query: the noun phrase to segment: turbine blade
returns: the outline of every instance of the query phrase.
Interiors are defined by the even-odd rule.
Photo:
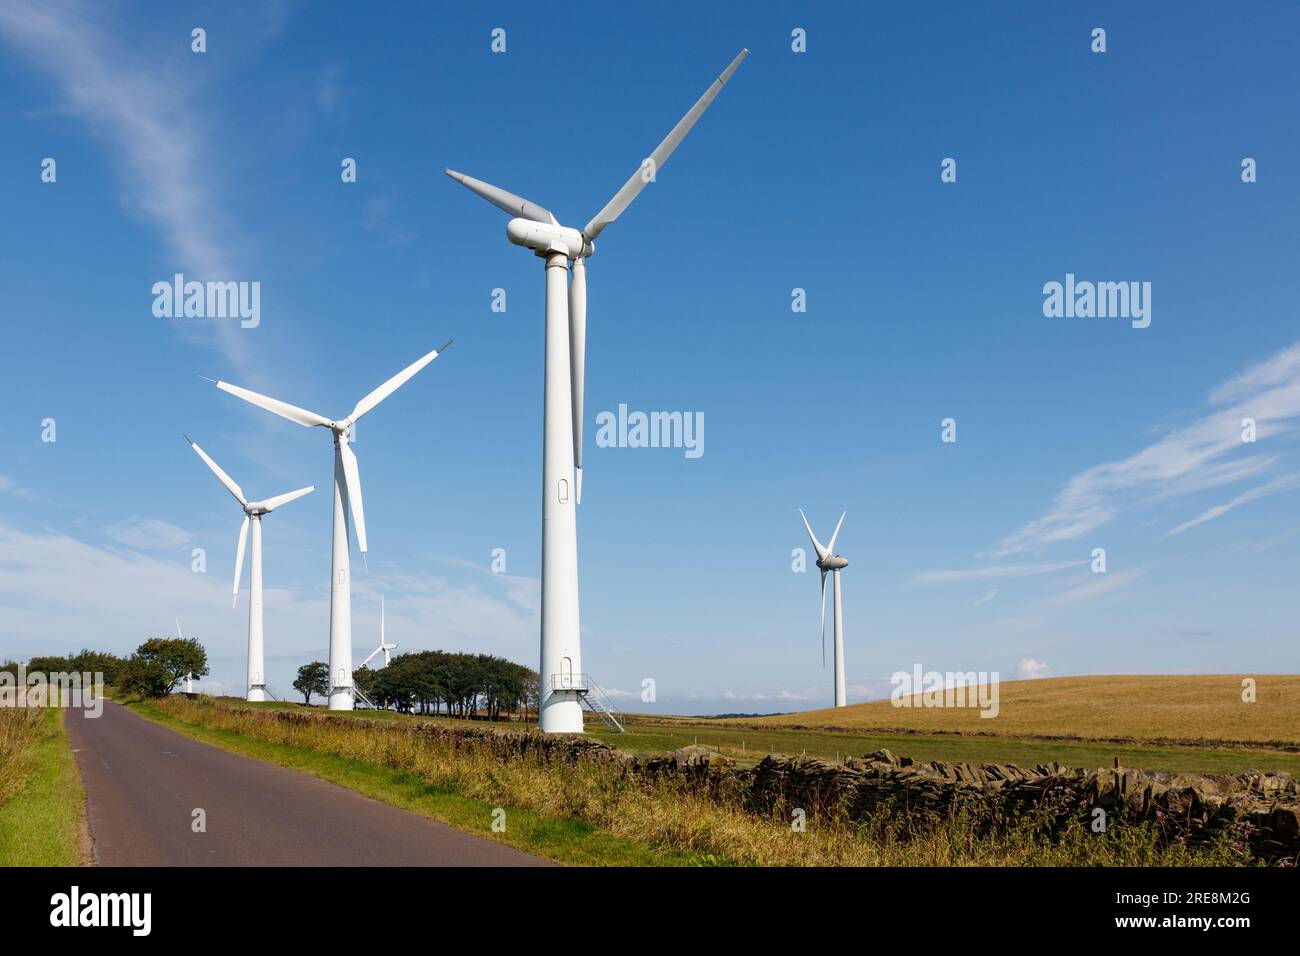
[[[802,520],[819,559],[824,559],[829,553],[827,549],[821,545],[821,544],[813,533],[804,513],[800,508],[799,510]]]
[[[360,400],[349,417],[349,422],[354,423],[383,401],[451,345],[450,341],[440,347],[429,352],[375,389]]]
[[[823,570],[821,573],[821,635],[822,663],[824,668],[826,663],[825,646],[825,617],[826,595],[826,576],[827,572]]]
[[[177,638],[183,640],[183,635],[180,622],[177,617],[176,622]]]
[[[499,208],[513,216],[539,222],[560,225],[550,210],[498,187],[455,171],[448,169],[444,171],[448,176]]]
[[[192,448],[206,464],[224,486],[241,505],[246,507],[248,503],[239,485],[232,480],[201,448],[187,436],[183,435]]]
[[[218,388],[273,413],[307,427],[316,426],[329,426],[333,423],[328,419],[309,411],[225,382],[218,381],[216,384]]]
[[[246,514],[242,523],[238,541],[232,596],[232,610],[236,605],[242,574],[247,536],[250,522],[250,517]]]
[[[587,304],[584,259],[580,258],[574,259],[569,294],[570,346],[573,432],[576,497],[576,503],[581,504],[582,484],[583,412],[584,392],[586,309]]]
[[[267,500],[261,503],[263,508],[268,512],[270,512],[281,506],[306,495],[314,491],[316,486],[309,486]]]
[[[847,512],[843,512],[836,526],[827,548],[828,553],[834,554],[835,542]]]
[[[357,459],[347,442],[345,436],[339,436],[339,446],[345,476],[346,490],[352,512],[359,549],[364,557],[367,550],[367,541]]]
[[[706,110],[749,52],[744,48],[668,134],[649,157],[651,176],[661,171],[668,159]],[[648,180],[644,177],[645,167],[644,163],[594,218],[584,228],[583,233],[588,240],[594,240],[604,228],[617,219],[643,189]]]

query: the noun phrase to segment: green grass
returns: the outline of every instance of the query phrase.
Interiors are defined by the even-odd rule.
[[[85,799],[75,760],[64,727],[64,708],[43,708],[38,730],[28,751],[23,757],[23,780],[17,792],[0,807],[0,866],[75,866],[81,864],[81,838]]]
[[[1300,754],[1258,750],[1225,748],[1125,745],[1083,741],[1055,741],[994,737],[876,733],[869,735],[842,732],[724,726],[705,722],[657,723],[651,719],[628,718],[626,735],[590,727],[587,734],[626,751],[653,753],[678,749],[696,742],[714,747],[743,764],[757,761],[770,752],[793,755],[803,753],[827,759],[860,756],[882,748],[922,761],[937,760],[976,763],[1011,763],[1026,767],[1056,761],[1069,766],[1086,768],[1111,767],[1117,755],[1122,766],[1160,771],[1206,774],[1234,773],[1246,770],[1287,771],[1300,777]]]
[[[1056,761],[1071,767],[1111,767],[1118,755],[1122,766],[1159,771],[1216,775],[1255,769],[1268,772],[1286,771],[1300,777],[1300,753],[1229,747],[1121,744],[1082,740],[1061,740],[952,734],[874,733],[738,725],[734,721],[666,720],[628,715],[623,719],[629,733],[611,733],[593,719],[588,719],[586,734],[629,753],[661,753],[697,743],[714,747],[743,765],[756,763],[769,753],[795,755],[803,753],[830,760],[862,755],[884,748],[920,761],[1016,764],[1026,767]],[[390,711],[330,712],[312,709],[337,719],[424,720],[446,725],[536,731],[536,724],[500,723],[405,715]],[[294,702],[252,703],[223,699],[230,706],[277,710],[301,710]]]
[[[506,833],[492,833],[490,826],[494,804],[461,795],[448,788],[430,785],[412,773],[321,752],[252,738],[229,730],[215,729],[176,719],[149,702],[129,702],[129,706],[140,715],[204,743],[315,776],[392,805],[471,833],[556,862],[592,865],[649,866],[697,865],[709,861],[705,854],[657,849],[601,832],[585,821],[541,816],[524,808],[508,808]],[[257,709],[277,710],[292,707],[271,702],[249,706]]]

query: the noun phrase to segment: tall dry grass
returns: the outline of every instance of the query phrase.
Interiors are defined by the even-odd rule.
[[[40,733],[43,712],[40,708],[18,707],[0,707],[0,807],[21,790],[25,781],[29,754]]]
[[[1102,835],[1092,833],[1082,818],[1051,839],[1046,821],[1025,817],[995,828],[995,833],[959,813],[937,827],[918,830],[884,813],[868,821],[850,821],[834,814],[807,820],[806,830],[796,833],[785,810],[760,815],[746,809],[740,792],[704,793],[680,777],[647,778],[622,772],[622,767],[593,760],[569,764],[534,755],[503,758],[482,747],[432,739],[418,734],[418,725],[322,717],[287,722],[272,712],[224,705],[210,700],[174,698],[156,705],[163,716],[188,724],[410,773],[434,787],[507,808],[519,806],[544,817],[582,820],[605,832],[653,847],[694,853],[704,863],[795,866],[1006,865],[1238,865],[1250,861],[1227,841],[1211,847],[1162,846],[1152,828],[1119,828]]]

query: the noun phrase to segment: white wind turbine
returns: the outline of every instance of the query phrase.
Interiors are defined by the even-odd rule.
[[[352,426],[450,346],[450,342],[426,354],[361,399],[345,419],[334,420],[243,388],[219,381],[215,382],[218,388],[251,403],[306,427],[321,426],[331,430],[335,452],[332,547],[329,664],[330,671],[329,710],[352,710],[354,706],[353,683],[348,508],[354,520],[357,542],[364,561],[367,550],[367,541],[357,459],[349,444]]]
[[[826,576],[829,572],[833,578],[833,634],[834,656],[834,707],[842,707],[846,705],[843,644],[843,626],[841,604],[840,571],[849,564],[847,560],[834,553],[835,542],[846,513],[842,513],[828,545],[823,546],[814,535],[806,517],[800,508],[801,517],[818,557],[816,563],[821,573],[821,627],[823,654],[823,665],[825,656],[825,622]]]
[[[241,506],[245,515],[239,536],[232,594],[232,608],[236,607],[249,528],[252,523],[252,544],[248,638],[246,700],[251,701],[266,701],[262,601],[262,545],[261,522],[262,516],[315,490],[313,485],[262,501],[249,502],[238,485],[192,440],[184,436],[189,444]],[[177,620],[178,637],[181,627]]]
[[[742,50],[620,189],[581,231],[561,225],[549,210],[498,187],[448,169],[446,174],[513,217],[506,226],[508,241],[530,249],[545,262],[546,289],[543,476],[543,545],[539,724],[544,732],[583,732],[581,695],[586,690],[581,668],[575,504],[581,501],[586,307],[585,259],[594,253],[594,239],[623,212],[655,176],[749,53]],[[572,260],[572,282],[568,282],[568,261]]]
[[[193,694],[193,677],[192,673],[186,674],[186,694]],[[178,618],[176,620],[177,639],[184,640],[180,622]]]
[[[381,595],[380,644],[362,663],[359,667],[366,667],[370,661],[382,652],[383,656],[383,663],[382,667],[386,668],[390,662],[390,651],[398,648],[397,643],[385,643],[384,607],[384,597]]]

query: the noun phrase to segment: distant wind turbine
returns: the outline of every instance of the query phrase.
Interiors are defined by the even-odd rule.
[[[250,701],[266,701],[266,685],[265,681],[262,600],[262,545],[261,522],[263,516],[281,506],[306,495],[314,490],[314,485],[262,501],[249,502],[239,486],[192,440],[184,436],[189,444],[241,506],[245,514],[238,541],[232,596],[232,609],[236,606],[244,560],[246,542],[250,525],[253,529],[250,586],[246,699]]]
[[[840,571],[849,564],[847,560],[834,553],[835,542],[846,513],[842,513],[828,545],[823,546],[814,534],[801,508],[801,517],[818,557],[816,563],[821,573],[821,625],[823,664],[825,660],[825,627],[826,577],[829,572],[833,578],[833,634],[834,656],[834,707],[846,706],[843,642],[843,626],[841,604]]]
[[[186,694],[193,694],[193,676],[191,672],[186,675]],[[176,620],[177,639],[184,640],[179,619],[178,617]]]
[[[359,667],[366,667],[370,661],[379,654],[383,653],[383,663],[382,667],[386,668],[390,662],[390,651],[398,648],[396,643],[385,643],[384,598],[381,594],[381,614],[379,634],[380,644],[362,663]]]

